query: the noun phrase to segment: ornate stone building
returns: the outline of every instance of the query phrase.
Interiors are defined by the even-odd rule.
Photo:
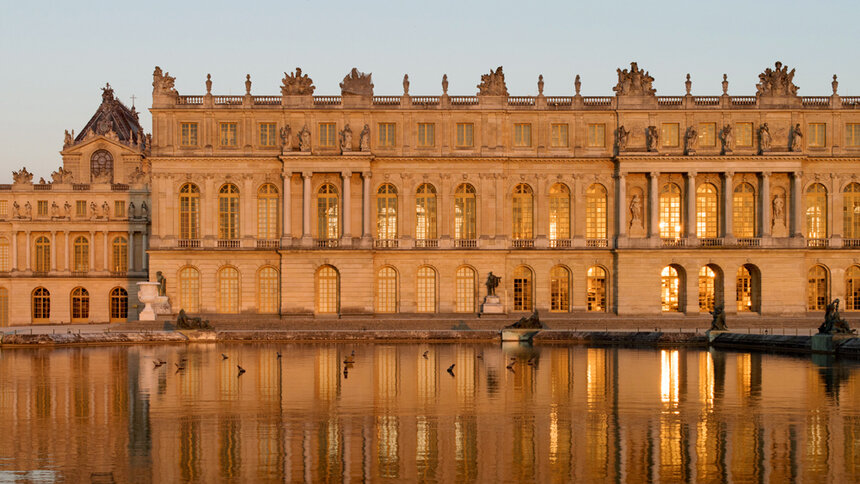
[[[700,316],[722,303],[728,313],[751,318],[782,315],[802,316],[822,310],[830,298],[842,298],[844,311],[860,311],[860,184],[857,180],[860,143],[860,97],[839,97],[835,75],[831,96],[798,97],[793,71],[779,63],[761,73],[756,96],[732,96],[724,75],[721,96],[693,96],[689,75],[684,96],[656,96],[652,77],[634,63],[619,72],[614,97],[582,97],[577,75],[572,96],[544,96],[541,75],[536,96],[509,96],[501,67],[481,77],[477,96],[449,96],[444,75],[441,96],[412,96],[405,76],[402,96],[374,96],[371,76],[354,69],[341,82],[342,96],[315,96],[313,81],[299,69],[284,76],[281,95],[253,96],[248,76],[245,96],[214,96],[208,75],[205,95],[179,95],[172,77],[155,68],[153,87],[151,154],[119,136],[114,156],[151,168],[152,236],[145,240],[145,224],[116,230],[138,233],[134,248],[148,242],[150,280],[163,273],[172,307],[224,319],[260,314],[263,319],[295,316],[421,314],[465,318],[482,312],[488,272],[503,277],[497,291],[503,313],[519,313],[536,309],[570,318],[610,315],[670,318],[674,315]],[[95,135],[63,150],[65,166],[92,158],[97,143],[111,144],[108,136]],[[17,231],[16,270],[24,268],[25,225],[7,213],[3,231]],[[131,185],[127,193],[103,185],[110,195],[146,196],[146,185]],[[29,296],[14,313],[24,322],[33,303]],[[26,298],[35,286],[17,289]],[[147,268],[145,257],[134,267]]]

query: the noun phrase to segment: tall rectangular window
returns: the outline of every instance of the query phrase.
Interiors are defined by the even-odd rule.
[[[435,146],[435,123],[418,123],[418,134],[417,147],[431,147]]]
[[[48,214],[48,201],[46,200],[38,200],[37,203],[37,215],[42,216],[47,216]]]
[[[319,123],[319,143],[320,147],[330,148],[336,146],[336,127],[335,123]]]
[[[237,146],[237,123],[229,122],[227,123],[220,123],[220,146],[225,147],[233,147]]]
[[[605,124],[589,124],[587,131],[587,147],[605,147]]]
[[[470,147],[474,147],[474,142],[473,133],[474,125],[471,123],[456,123],[457,130],[456,146],[461,148]]]
[[[125,201],[123,201],[117,200],[119,201],[115,201],[114,213],[116,217],[124,217],[125,215]]]
[[[191,147],[198,146],[198,123],[185,122],[181,124],[181,146]]]
[[[4,218],[8,216],[8,200],[0,200],[0,217],[4,217]]]
[[[809,123],[808,147],[826,147],[826,123]]]
[[[531,146],[531,124],[525,123],[515,123],[514,126],[514,146],[519,147],[527,147]]]
[[[84,200],[77,200],[76,203],[76,210],[75,212],[76,216],[81,217],[86,216],[87,206],[86,201]]]
[[[272,147],[277,145],[276,127],[276,123],[260,123],[260,146],[267,147]]]
[[[396,125],[393,123],[379,123],[378,126],[379,135],[378,142],[379,147],[395,147],[395,129]]]
[[[663,123],[661,129],[662,146],[667,147],[679,147],[679,123]]]
[[[716,123],[699,123],[699,145],[703,147],[712,147],[716,146]]]
[[[551,147],[568,147],[569,145],[568,124],[551,124]]]
[[[753,147],[753,123],[736,123],[735,136],[736,146],[741,147]]]
[[[846,125],[846,145],[849,147],[860,147],[860,124],[850,123]]]

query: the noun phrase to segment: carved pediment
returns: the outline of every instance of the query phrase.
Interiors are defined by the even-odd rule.
[[[795,69],[788,70],[788,67],[777,61],[775,64],[775,69],[766,68],[764,72],[758,75],[760,82],[756,84],[758,96],[797,96],[798,87],[793,82],[793,78],[795,73]]]
[[[285,76],[282,80],[282,85],[281,89],[282,95],[313,95],[315,87],[311,78],[306,74],[302,74],[302,69],[296,66],[295,73],[289,74],[285,72]]]
[[[13,176],[14,184],[18,185],[23,184],[32,184],[33,174],[31,173],[25,167],[18,171],[13,171]]]
[[[503,67],[499,66],[495,71],[491,69],[489,73],[481,76],[481,83],[476,86],[479,90],[478,95],[501,96],[509,96],[503,71]]]
[[[656,96],[656,91],[652,86],[654,79],[647,71],[639,69],[637,62],[631,62],[631,67],[629,71],[626,69],[617,69],[618,81],[616,85],[613,89],[619,97],[627,95],[634,96]]]
[[[359,72],[356,68],[352,68],[349,74],[345,76],[342,83],[340,83],[342,94],[350,94],[364,96],[372,96],[373,94],[372,73],[367,73]]]

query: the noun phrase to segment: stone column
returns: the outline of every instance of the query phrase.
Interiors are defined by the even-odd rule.
[[[302,172],[303,182],[303,231],[302,238],[303,240],[302,245],[310,246],[312,241],[311,232],[311,224],[310,220],[311,212],[311,180],[313,173],[311,172]]]
[[[69,256],[70,252],[69,239],[69,232],[64,230],[64,262],[63,271],[69,271],[70,266],[69,265]]]
[[[792,209],[791,218],[791,237],[803,237],[802,226],[803,228],[802,211],[802,206],[801,202],[802,196],[802,172],[795,172],[792,174],[791,185]]]
[[[370,197],[372,173],[368,171],[369,172],[362,172],[363,182],[363,201],[362,205],[363,209],[362,238],[366,240],[369,243],[372,238],[371,225],[371,212]]]
[[[724,237],[729,240],[734,240],[733,225],[733,180],[734,172],[724,172],[723,200],[724,226]]]
[[[18,257],[17,237],[18,231],[14,229],[11,234],[12,239],[12,243],[11,250],[12,250],[10,271],[17,271]]]
[[[288,246],[291,242],[292,237],[291,234],[291,184],[292,172],[285,172],[283,176],[282,195],[282,246]]]
[[[95,238],[95,232],[90,230],[89,234],[90,234],[88,246],[88,257],[89,259],[88,270],[93,271],[95,270],[94,252]]]
[[[687,173],[686,214],[686,237],[688,238],[688,242],[696,239],[697,235],[696,191],[696,180],[697,172],[692,171]]]
[[[134,248],[133,244],[134,232],[129,230],[128,234],[127,253],[127,266],[128,272],[133,272],[135,268],[134,267]]]
[[[26,270],[31,272],[31,248],[32,244],[31,239],[31,235],[30,231],[26,231]]]
[[[57,244],[56,235],[56,231],[51,231],[51,262],[50,267],[51,271],[56,271],[56,248]]]
[[[351,215],[352,211],[351,194],[351,182],[352,172],[348,171],[341,172],[342,182],[342,206],[343,216],[342,220],[343,224],[342,233],[342,245],[349,245],[351,242]]]
[[[148,252],[147,254],[148,246],[148,242],[147,231],[143,229],[142,234],[142,266],[141,271],[145,273],[148,269]]]
[[[659,238],[660,234],[659,225],[659,188],[658,190],[660,172],[649,172],[649,202],[650,218],[649,231],[648,233],[650,238]]]
[[[109,271],[110,269],[109,245],[108,242],[109,235],[107,231],[104,231],[102,235],[103,237],[103,271]]]
[[[770,180],[771,172],[761,172],[761,202],[760,219],[762,224],[760,233],[762,238],[770,238],[772,234],[772,209],[770,193]]]
[[[828,211],[828,226],[830,229],[831,244],[836,247],[841,247],[841,241],[844,229],[843,200],[843,193],[840,187],[840,180],[834,175],[832,175],[832,188],[828,195],[830,204]]]
[[[628,206],[626,200],[626,179],[627,173],[621,172],[616,175],[617,199],[616,207],[617,209],[617,222],[618,226],[617,233],[617,240],[626,239],[627,235],[627,216]]]

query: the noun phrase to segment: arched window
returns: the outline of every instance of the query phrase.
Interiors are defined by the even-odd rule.
[[[180,189],[180,207],[179,211],[180,229],[180,239],[186,240],[199,238],[199,210],[200,192],[198,187],[191,183],[186,183]]]
[[[807,295],[808,299],[807,308],[808,311],[823,311],[826,307],[828,303],[829,293],[829,275],[827,270],[823,266],[817,265],[809,270],[808,274]]]
[[[756,267],[750,264],[745,264],[739,268],[736,276],[737,308],[737,312],[755,312],[759,311],[759,284],[758,271]]]
[[[718,294],[721,294],[721,280],[718,276],[717,272],[710,266],[706,265],[701,268],[699,272],[699,291],[698,295],[699,307],[699,312],[712,312],[718,303]]]
[[[0,327],[9,326],[9,304],[8,289],[4,287],[0,287]]]
[[[391,267],[383,267],[378,271],[377,276],[376,301],[376,312],[381,313],[395,313],[397,310],[397,272]]]
[[[556,183],[549,190],[549,240],[570,239],[570,193],[567,186],[560,183]]]
[[[113,157],[107,150],[97,150],[91,157],[91,175],[92,179],[114,173],[113,172]]]
[[[718,192],[714,185],[710,183],[703,183],[697,187],[696,204],[696,232],[698,238],[715,238],[719,236],[719,229],[718,222],[719,218],[718,201]]]
[[[853,265],[846,270],[845,277],[845,311],[860,311],[860,267]]]
[[[416,221],[415,236],[417,240],[433,239],[437,239],[436,212],[437,205],[436,190],[432,184],[424,183],[417,188],[416,195]]]
[[[10,247],[9,240],[5,238],[0,238],[0,272],[7,272],[11,270],[11,260]]]
[[[810,239],[822,239],[827,238],[827,190],[822,184],[816,183],[808,188],[806,192],[806,237]]]
[[[79,236],[74,239],[73,246],[73,270],[77,272],[87,272],[89,269],[89,242],[87,238],[83,236]]]
[[[49,239],[44,236],[39,236],[35,241],[35,272],[47,272],[50,270],[51,258],[51,244]]]
[[[471,313],[475,312],[476,271],[470,267],[466,266],[461,266],[456,273],[456,298],[455,311],[461,313]]]
[[[533,273],[528,267],[520,266],[515,269],[513,278],[514,292],[513,311],[533,311]]]
[[[454,208],[455,216],[454,239],[476,239],[476,192],[474,187],[469,184],[460,184],[455,191],[455,201]]]
[[[128,243],[126,238],[122,236],[119,236],[114,238],[112,242],[111,263],[111,271],[117,273],[124,273],[128,271]]]
[[[677,268],[671,265],[663,268],[661,275],[661,306],[663,312],[681,312],[682,308],[682,279]]]
[[[568,312],[570,309],[570,273],[567,268],[560,266],[554,266],[550,272],[550,281],[551,297],[550,312]]]
[[[219,191],[219,239],[237,239],[239,236],[239,189],[233,184],[224,184]]]
[[[607,310],[606,301],[606,294],[607,282],[606,271],[602,268],[598,266],[592,266],[587,271],[587,282],[586,307],[587,311],[598,312],[604,312]]]
[[[856,183],[850,183],[845,188],[843,192],[843,218],[844,222],[843,227],[844,237],[849,238],[860,238],[860,184]]]
[[[678,185],[674,183],[667,183],[662,188],[659,197],[659,221],[660,237],[666,239],[676,239],[680,238],[682,233],[681,212],[681,191]]]
[[[276,239],[280,237],[279,228],[279,206],[278,191],[274,184],[266,183],[259,188],[257,198],[257,217],[258,238],[263,239]]]
[[[512,205],[513,209],[512,218],[513,231],[512,236],[513,240],[526,239],[533,239],[533,191],[529,185],[520,183],[516,186],[513,193],[513,201]]]
[[[605,187],[599,184],[593,184],[586,190],[586,239],[607,239],[607,193]]]
[[[319,188],[317,196],[318,214],[318,239],[337,239],[339,236],[339,200],[337,190],[333,184],[326,183]]]
[[[328,314],[333,314],[339,312],[339,275],[335,268],[326,264],[317,271],[316,291],[317,307],[317,313]]]
[[[113,322],[121,322],[126,320],[128,315],[128,298],[127,291],[123,288],[117,287],[112,289],[109,295],[110,321]]]
[[[756,236],[756,220],[755,197],[755,191],[752,185],[748,183],[742,183],[735,187],[733,195],[733,236],[740,238],[750,238]]]
[[[200,283],[198,270],[192,267],[183,267],[179,273],[179,290],[180,308],[189,313],[196,313],[200,312]]]
[[[71,322],[86,322],[89,318],[89,293],[85,288],[77,287],[71,291]]]
[[[230,314],[239,312],[239,273],[237,269],[228,266],[220,269],[217,276],[217,287],[218,291],[217,298],[217,312]]]
[[[37,287],[32,293],[32,318],[34,322],[39,322],[48,321],[50,317],[50,293],[45,287]]]
[[[434,269],[427,266],[423,266],[418,269],[417,276],[417,292],[416,296],[417,312],[432,313],[436,311],[436,273]]]
[[[272,267],[268,266],[258,270],[258,312],[265,314],[278,314],[280,293],[279,275],[277,270]]]
[[[377,194],[377,239],[388,240],[392,240],[397,238],[397,191],[393,184],[385,183],[379,187]]]

